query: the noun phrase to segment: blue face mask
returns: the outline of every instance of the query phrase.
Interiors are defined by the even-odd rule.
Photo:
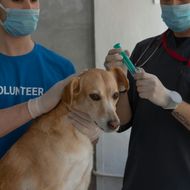
[[[6,32],[13,36],[25,36],[29,35],[35,31],[37,27],[37,25],[39,18],[39,14],[40,10],[38,9],[18,9],[4,8],[0,3],[0,7],[4,9],[6,13],[6,18],[4,21],[0,21],[0,23]]]
[[[190,29],[190,3],[186,3],[188,4],[174,5],[161,5],[162,13],[162,18],[165,23],[172,31],[177,32],[182,32],[188,30],[186,29]]]

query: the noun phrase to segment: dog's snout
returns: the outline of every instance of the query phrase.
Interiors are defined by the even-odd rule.
[[[113,130],[117,129],[120,125],[120,122],[116,120],[109,120],[111,121],[107,121],[109,122],[107,123],[109,128]]]

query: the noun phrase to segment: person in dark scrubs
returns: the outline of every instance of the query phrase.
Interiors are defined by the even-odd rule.
[[[130,83],[130,91],[122,90],[120,94],[120,98],[117,109],[122,125],[119,132],[121,132],[131,128],[131,132],[128,156],[125,171],[122,190],[190,190],[190,0],[183,0],[179,1],[173,0],[161,0],[162,19],[169,28],[161,35],[144,40],[137,44],[130,58],[135,65],[142,69],[133,76],[127,73]],[[105,66],[108,69],[115,66],[122,66],[122,56],[120,56],[121,49],[111,49],[106,57]]]

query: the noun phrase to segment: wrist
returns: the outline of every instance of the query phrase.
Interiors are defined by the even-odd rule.
[[[174,110],[175,110],[180,103],[182,103],[182,98],[180,94],[178,92],[169,90],[167,92],[167,102],[166,100],[167,104],[161,108],[165,109]]]

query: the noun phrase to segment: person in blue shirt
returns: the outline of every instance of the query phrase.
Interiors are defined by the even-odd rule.
[[[126,73],[130,82],[130,88],[128,92],[125,89],[121,94],[117,108],[117,112],[120,118],[122,125],[119,132],[121,132],[131,128],[128,156],[125,171],[122,190],[190,190],[190,0],[160,0],[162,16],[162,19],[169,28],[163,34],[143,40],[137,44],[130,57],[133,63],[139,68],[134,76]],[[106,57],[105,66],[108,69],[115,66],[123,66],[122,62],[121,49],[111,49]]]
[[[62,80],[75,73],[74,65],[67,59],[33,41],[30,35],[36,30],[40,12],[40,4],[39,0],[0,0],[0,159],[9,149],[25,132],[28,128],[30,123],[29,121],[51,110],[57,104],[60,99],[61,94],[65,85],[70,79]]]

